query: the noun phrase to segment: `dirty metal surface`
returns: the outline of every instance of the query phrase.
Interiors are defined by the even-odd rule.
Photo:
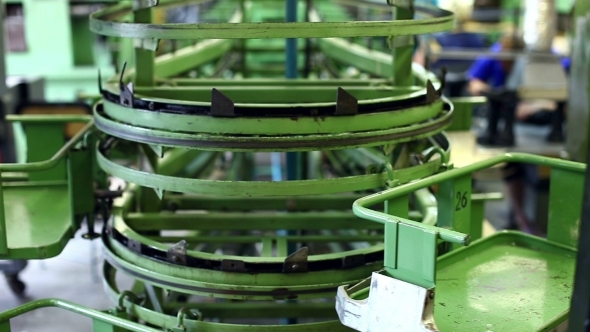
[[[438,264],[435,311],[435,319],[441,331],[531,331],[548,330],[566,319],[572,292],[575,258],[575,251],[567,247],[556,246],[538,238],[514,233],[499,233],[483,241],[441,257]]]

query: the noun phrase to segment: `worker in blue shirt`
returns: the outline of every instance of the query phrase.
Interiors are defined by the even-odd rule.
[[[486,133],[482,136],[478,137],[478,143],[485,145],[493,145],[510,146],[514,144],[514,138],[513,127],[515,112],[518,102],[516,94],[517,84],[518,80],[512,70],[514,66],[514,60],[502,60],[489,57],[481,57],[476,59],[468,72],[469,83],[468,90],[472,95],[484,95],[488,97],[487,113],[488,125]],[[490,48],[490,52],[511,51],[518,51],[523,49],[523,43],[521,39],[508,34]],[[503,130],[498,134],[498,128],[499,120],[503,118]]]
[[[513,128],[516,110],[519,104],[516,92],[519,82],[519,78],[513,76],[521,74],[513,72],[514,60],[501,60],[490,57],[479,57],[472,65],[468,73],[469,81],[468,90],[473,95],[485,95],[489,97],[489,101],[487,113],[488,121],[488,127],[486,133],[477,139],[479,144],[486,145],[509,146],[514,145]],[[558,103],[556,111],[544,112],[521,112],[519,119],[533,123],[542,121],[537,119],[546,118],[545,122],[551,122],[553,126],[547,140],[551,142],[563,142],[562,126],[564,115],[564,103]],[[490,52],[511,51],[519,51],[523,49],[523,41],[519,38],[510,35],[504,37],[490,48]],[[565,71],[569,72],[570,58],[565,57],[560,61]],[[501,118],[505,119],[502,131],[498,134],[498,125]]]

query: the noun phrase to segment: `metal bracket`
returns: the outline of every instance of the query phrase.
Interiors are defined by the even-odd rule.
[[[159,39],[153,38],[148,38],[144,39],[134,39],[134,47],[152,51],[157,51],[159,46]]]
[[[369,278],[352,287],[342,286],[338,288],[336,299],[336,311],[342,324],[358,331],[421,332],[428,332],[439,331],[435,324],[433,312],[434,306],[434,290],[421,287],[374,272],[370,280],[370,288],[368,300],[354,300],[348,294],[354,292],[350,289],[365,288],[369,283]]]
[[[431,104],[432,103],[438,99],[438,94],[431,81],[429,80],[427,80],[426,85],[426,102],[427,104]]]
[[[148,8],[154,7],[158,5],[159,1],[160,0],[134,0],[133,3],[133,10],[135,11]]]
[[[181,241],[175,244],[168,249],[166,255],[167,255],[167,259],[169,262],[184,265],[186,265],[187,261],[186,262],[187,243],[185,240],[181,240]]]
[[[358,102],[357,98],[352,95],[341,87],[338,87],[337,94],[337,99],[335,115],[356,115],[358,112]]]
[[[234,102],[218,90],[214,88],[212,89],[211,104],[211,115],[214,117],[235,117],[234,106]]]
[[[131,239],[127,239],[127,247],[132,251],[136,253],[141,254],[141,243],[138,241]]]
[[[132,82],[129,83],[129,85],[125,85],[123,81],[123,78],[125,70],[127,63],[125,62],[122,69],[119,81],[120,97],[120,104],[124,106],[133,108],[134,105],[133,86]]]
[[[283,267],[283,272],[287,273],[290,272],[307,272],[308,268],[308,254],[309,252],[308,247],[303,247],[298,250],[287,257],[284,262]]]

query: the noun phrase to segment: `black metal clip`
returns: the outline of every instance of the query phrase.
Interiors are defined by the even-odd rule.
[[[213,87],[211,98],[211,116],[216,117],[235,117],[234,106],[234,102],[228,97],[218,90]]]
[[[342,258],[342,268],[346,269],[355,267],[360,266],[365,264],[365,256],[361,254],[357,254],[359,255],[355,255],[347,256]]]
[[[358,100],[352,95],[341,87],[338,87],[337,94],[337,101],[336,106],[335,115],[356,115],[358,112]]]
[[[181,240],[181,241],[175,244],[168,249],[166,254],[167,256],[167,261],[173,263],[187,266],[186,254],[187,250],[187,243],[185,240]]]
[[[428,104],[432,103],[438,99],[439,98],[438,94],[431,81],[429,79],[426,84],[426,103]]]
[[[287,257],[286,258],[283,265],[283,273],[296,272],[307,272],[308,268],[308,255],[309,251],[308,247],[303,247],[298,250]]]
[[[132,89],[133,89],[132,83],[131,82],[129,86],[124,84],[123,79],[124,74],[127,63],[125,62],[122,69],[119,81],[120,97],[120,104],[127,107],[131,107],[131,109],[134,105],[134,98]]]

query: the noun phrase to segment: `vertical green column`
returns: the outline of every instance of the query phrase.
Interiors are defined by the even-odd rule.
[[[472,185],[471,174],[460,177],[443,182],[439,185],[438,200],[438,215],[437,226],[452,229],[462,233],[471,234],[471,189]],[[454,244],[453,248],[461,247],[461,245]]]
[[[584,178],[582,174],[554,168],[551,170],[550,181],[549,213],[547,239],[567,246],[576,247],[579,235],[580,217],[580,212],[582,209],[584,186]]]
[[[412,75],[412,61],[414,48],[413,41],[413,36],[399,36],[391,39],[391,45],[393,48],[393,74],[392,78],[394,86],[409,86],[414,84],[414,79]],[[401,1],[399,0],[394,2],[394,9],[393,20],[411,20],[414,16],[414,11],[413,0]]]
[[[27,162],[36,162],[48,160],[63,146],[65,141],[64,136],[64,123],[27,123],[23,125],[26,136],[27,146]],[[34,172],[29,173],[29,181],[36,181],[65,180],[67,172],[65,160],[61,160],[57,165],[47,170]]]
[[[136,47],[135,52],[135,61],[136,71],[135,84],[138,86],[154,86],[154,69],[155,51],[147,50],[142,48]],[[152,23],[153,17],[153,8],[150,7],[137,10],[134,14],[134,23]]]
[[[399,223],[386,223],[385,225],[384,240],[386,248],[384,254],[384,265],[389,269],[397,269],[397,260],[398,252],[397,250]],[[409,214],[408,196],[401,196],[385,201],[385,213],[391,215],[403,218],[407,218]]]
[[[0,324],[0,332],[11,332],[10,321],[1,321]]]
[[[3,196],[3,188],[0,177],[0,258],[3,256],[8,256],[7,229],[5,219],[4,201]],[[0,331],[2,331],[1,327],[0,323]]]

